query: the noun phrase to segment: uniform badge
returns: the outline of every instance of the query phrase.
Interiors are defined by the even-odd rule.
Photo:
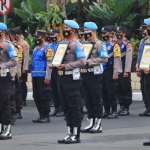
[[[63,71],[58,71],[58,75],[61,76],[63,75]]]
[[[124,46],[124,45],[122,45],[121,47],[123,50]]]
[[[54,53],[52,49],[49,48],[49,50],[48,48],[46,54],[47,60],[52,61],[53,57],[54,57]]]
[[[111,48],[111,46],[108,46],[107,50],[110,50]]]

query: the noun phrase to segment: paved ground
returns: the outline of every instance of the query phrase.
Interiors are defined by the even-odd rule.
[[[36,109],[34,105],[33,101],[28,101],[28,106],[24,108],[22,112],[23,118],[22,120],[17,120],[16,125],[12,127],[12,131],[13,139],[8,141],[0,141],[0,150],[11,150],[9,149],[17,150],[49,150],[47,149],[54,150],[110,150],[149,150],[150,147],[143,147],[142,145],[143,141],[147,140],[150,136],[150,118],[146,117],[138,117],[138,113],[144,111],[144,106],[142,102],[134,102],[131,107],[131,115],[127,117],[119,117],[118,119],[112,120],[104,119],[102,123],[103,133],[97,134],[81,134],[82,143],[78,144],[70,145],[57,144],[57,140],[64,136],[66,132],[65,122],[63,117],[58,118],[54,117],[51,118],[51,123],[45,124],[35,124],[31,122],[32,119],[38,117]],[[83,126],[86,125],[86,115],[83,121]]]

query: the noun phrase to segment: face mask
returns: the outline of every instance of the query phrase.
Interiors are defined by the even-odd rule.
[[[87,40],[92,37],[92,32],[90,31],[88,31],[84,33],[84,37],[86,41]]]
[[[39,45],[43,42],[42,41],[41,39],[36,39],[36,44]]]
[[[117,39],[122,39],[123,35],[119,34],[116,34]]]
[[[147,29],[147,32],[150,37],[150,29]]]
[[[78,38],[81,39],[84,34],[78,34]]]
[[[102,36],[102,37],[104,41],[108,41],[109,37],[107,34],[106,36]]]
[[[71,34],[71,30],[63,30],[63,36],[65,37],[69,37]]]
[[[45,40],[46,41],[50,42],[51,41],[51,37],[46,37]]]
[[[148,35],[146,33],[141,33],[141,38],[144,38]]]
[[[51,36],[51,40],[52,42],[56,42],[57,41],[57,37],[55,36]]]

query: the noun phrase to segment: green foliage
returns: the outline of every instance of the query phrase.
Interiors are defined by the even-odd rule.
[[[46,31],[49,27],[50,22],[52,24],[61,24],[64,17],[65,17],[65,13],[63,12],[61,12],[60,7],[59,9],[58,5],[53,3],[54,4],[50,4],[50,6],[47,10],[47,12],[42,11],[38,13],[35,14],[36,19],[39,21],[43,22],[44,24],[44,29],[46,29]]]
[[[69,15],[78,5],[79,7],[79,2],[78,1],[74,3],[71,3],[67,4],[66,9],[66,14]]]

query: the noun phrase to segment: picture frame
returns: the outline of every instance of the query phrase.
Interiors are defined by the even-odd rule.
[[[146,70],[144,69],[150,68],[150,44],[144,44],[143,49],[142,55],[141,58],[139,68],[142,70]]]
[[[86,59],[88,59],[91,52],[94,46],[94,44],[87,42],[82,42],[84,49],[86,57]]]
[[[57,49],[52,61],[52,65],[55,66],[60,65],[62,62],[64,57],[69,44],[69,42],[60,42],[57,47]]]

